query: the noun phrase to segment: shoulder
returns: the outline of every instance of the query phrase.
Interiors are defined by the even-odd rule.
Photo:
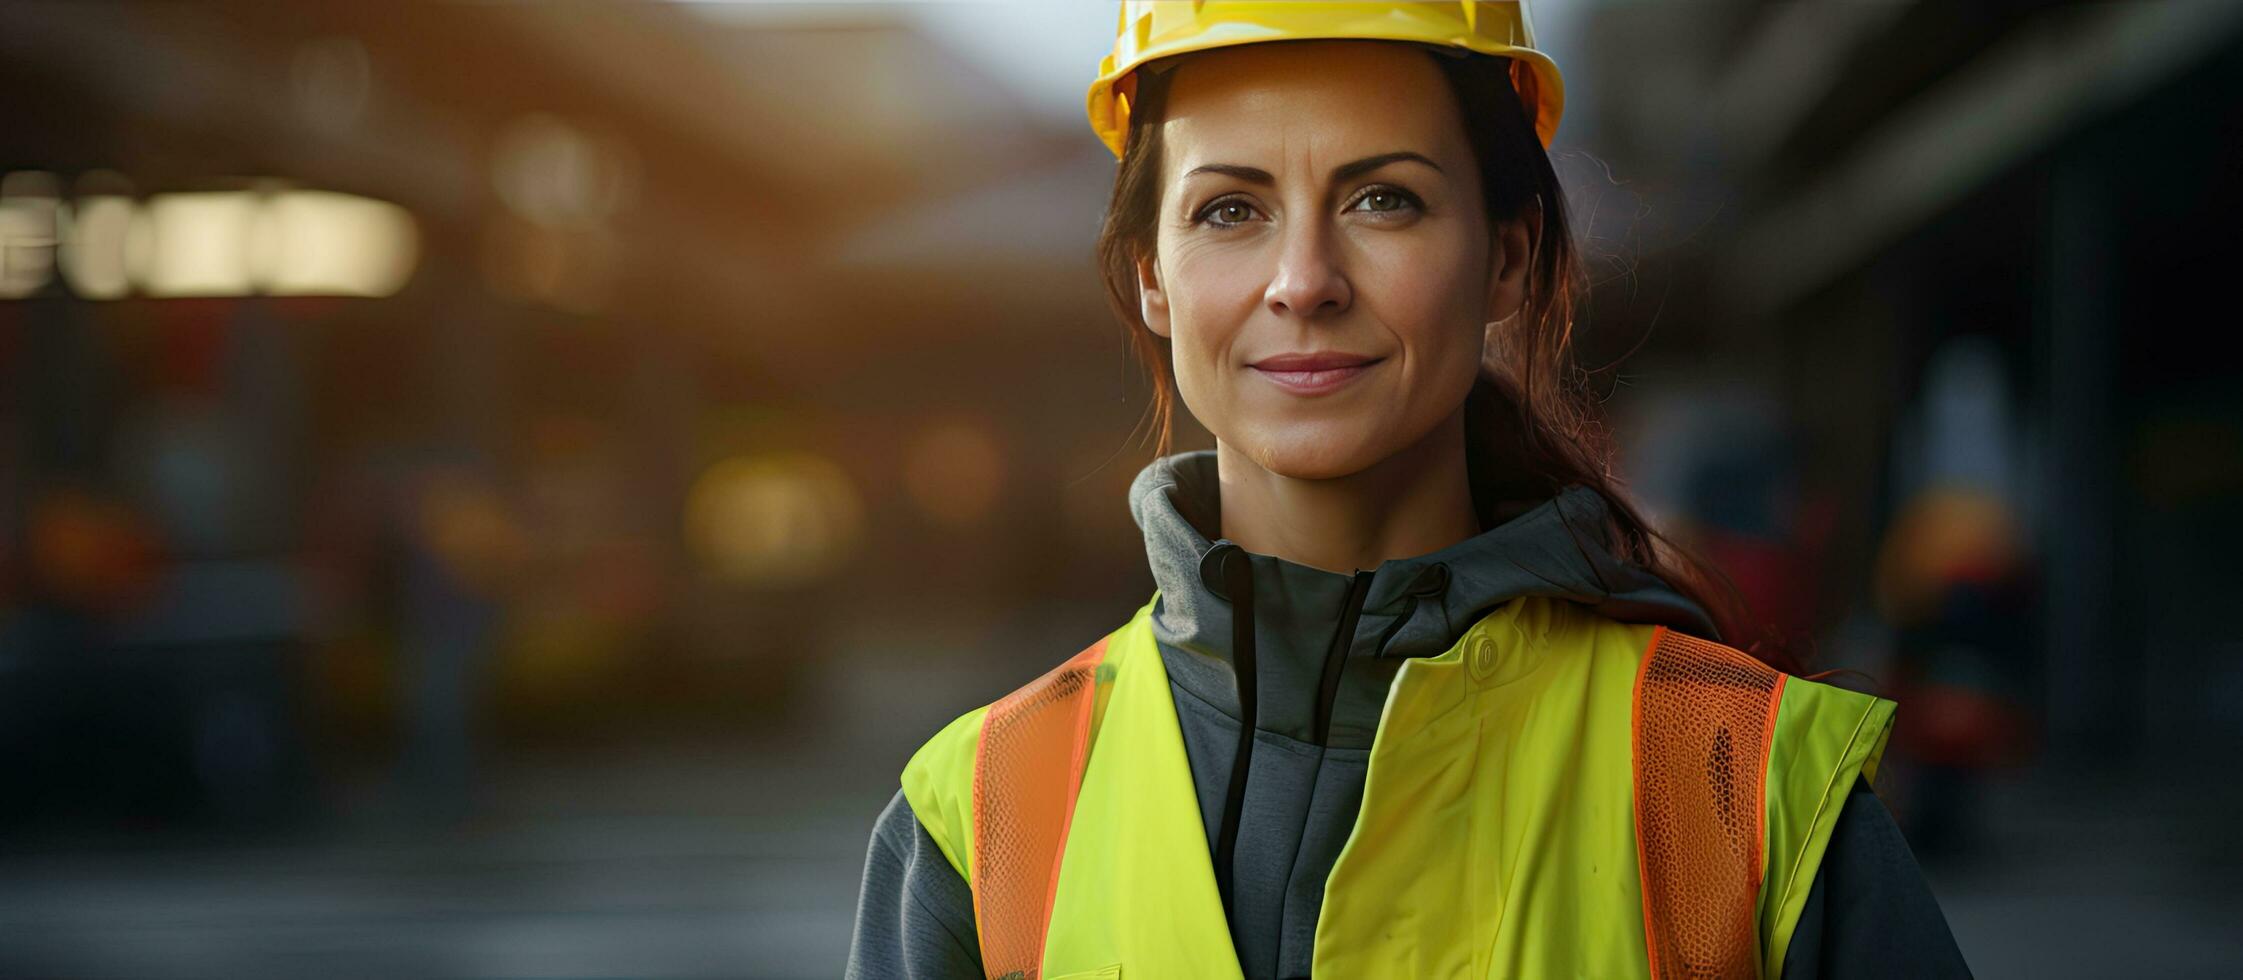
[[[899,792],[877,818],[863,876],[845,978],[982,976],[970,889],[939,852],[937,845],[915,816],[906,798]]]
[[[905,765],[901,778],[903,794],[920,821],[960,875],[971,879],[973,828],[972,785],[986,722],[993,710],[1054,687],[1091,657],[1110,658],[1143,644],[1112,644],[1114,639],[1132,628],[1143,629],[1150,602],[1120,628],[1092,639],[1087,646],[1055,655],[1049,668],[1034,678],[1026,679],[1003,697],[960,714],[924,742]]]
[[[1480,632],[1513,636],[1529,648],[1555,652],[1589,654],[1601,661],[1621,661],[1628,665],[1636,664],[1648,652],[1659,626],[1618,620],[1579,602],[1561,597],[1527,594],[1507,600],[1483,615],[1468,633]]]
[[[1888,699],[1782,671],[1733,646],[1653,624],[1622,622],[1568,603],[1546,602],[1546,611],[1521,615],[1520,622],[1547,621],[1553,628],[1566,630],[1605,655],[1621,658],[1639,668],[1650,668],[1655,658],[1662,677],[1670,673],[1684,679],[1762,686],[1782,700],[1775,718],[1779,740],[1808,730],[1837,731],[1848,737],[1880,744],[1898,705]],[[1876,758],[1866,758],[1866,776],[1874,777]]]
[[[1879,975],[1968,978],[1971,974],[1938,903],[1896,821],[1865,780],[1856,780],[1849,792],[1827,853],[1818,870],[1783,965],[1782,980]]]
[[[1832,804],[1842,799],[1854,771],[1873,781],[1897,710],[1896,702],[1875,695],[1784,672],[1735,647],[1663,627],[1634,626],[1625,635],[1642,646],[1639,688],[1655,681],[1676,689],[1685,700],[1696,700],[1691,692],[1714,687],[1744,687],[1764,692],[1771,777],[1783,776],[1788,763],[1802,763],[1810,771],[1800,777],[1831,780],[1821,794]]]
[[[973,863],[973,787],[984,734],[992,712],[1049,687],[1077,658],[1072,656],[1038,677],[1027,681],[1003,697],[960,714],[920,745],[906,764],[901,775],[902,793],[926,830],[960,876],[970,880]]]
[[[1602,635],[1634,644],[1634,720],[1639,788],[1648,781],[1691,779],[1707,759],[1732,758],[1738,768],[1733,774],[1761,798],[1761,900],[1758,915],[1770,975],[1777,971],[1842,813],[1881,815],[1874,796],[1849,802],[1849,791],[1874,780],[1897,706],[1894,701],[1779,671],[1738,648],[1662,627],[1624,626],[1607,622],[1596,628]],[[1667,816],[1692,820],[1693,810]]]
[[[924,742],[905,766],[905,790],[911,792],[915,781],[948,779],[954,781],[969,777],[985,723],[993,711],[1002,711],[1008,703],[1031,698],[1067,680],[1087,663],[1105,653],[1113,633],[1097,639],[1089,646],[1054,659],[1045,671],[1020,683],[1004,696],[960,714]],[[919,805],[914,792],[914,806]]]
[[[901,792],[920,823],[961,878],[970,878],[971,856],[971,781],[982,725],[990,706],[984,705],[961,714],[925,741],[907,762],[901,776]]]

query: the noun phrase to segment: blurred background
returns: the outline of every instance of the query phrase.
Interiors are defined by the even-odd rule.
[[[1114,163],[1084,125],[1081,96],[1115,23],[1107,2],[649,3],[0,4],[0,782],[0,975],[839,975],[868,833],[910,751],[948,719],[1005,692],[1124,619],[1152,590],[1124,491],[1150,453],[1139,426],[1147,400],[1089,258]],[[1720,562],[1768,621],[1824,668],[1903,703],[1880,791],[1906,830],[1979,976],[2222,976],[2243,970],[2243,852],[2226,822],[2243,804],[2243,635],[2224,617],[2243,590],[2243,377],[2227,355],[2243,251],[2243,4],[2220,0],[2088,4],[1545,0],[1532,13],[1570,88],[1556,153],[1597,272],[1582,356],[1604,374],[1628,476],[1652,512]]]

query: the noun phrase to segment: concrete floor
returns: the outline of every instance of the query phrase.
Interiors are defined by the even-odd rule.
[[[800,766],[775,766],[754,752],[699,753],[680,760],[674,747],[660,757],[508,776],[508,801],[460,825],[418,830],[390,818],[254,843],[77,841],[7,858],[0,886],[0,976],[542,976],[805,977],[838,975],[847,945],[866,832],[886,797],[863,786],[834,785]]]
[[[752,741],[650,745],[511,763],[490,775],[470,820],[433,827],[395,812],[379,779],[343,787],[342,817],[315,830],[231,840],[112,835],[12,840],[0,869],[0,976],[455,976],[836,977],[843,967],[867,833],[909,751],[975,692],[943,674],[892,665],[856,674],[855,693],[814,713],[835,725],[827,735],[779,734]],[[1933,866],[1930,876],[1960,943],[1979,977],[2243,977],[2243,894],[2228,884],[2241,869],[2210,799],[2169,779],[2158,792],[2120,780],[2060,791],[2022,777],[1991,789],[1984,814],[1996,832],[1968,863]]]

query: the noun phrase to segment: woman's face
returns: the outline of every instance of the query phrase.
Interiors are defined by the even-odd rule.
[[[1425,52],[1399,43],[1331,41],[1250,44],[1187,55],[1175,68],[1161,130],[1163,156],[1155,254],[1140,262],[1139,282],[1146,325],[1172,341],[1175,373],[1184,403],[1217,438],[1273,473],[1307,480],[1353,475],[1421,441],[1460,410],[1480,369],[1487,323],[1509,316],[1522,296],[1530,230],[1508,221],[1491,240],[1474,159],[1449,86]],[[1357,366],[1321,370],[1315,358]]]

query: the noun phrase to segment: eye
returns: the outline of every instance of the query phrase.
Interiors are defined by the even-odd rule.
[[[1250,221],[1258,212],[1251,204],[1241,198],[1221,198],[1202,208],[1194,217],[1195,223],[1205,223],[1220,227],[1233,227]]]
[[[1358,196],[1350,210],[1362,210],[1374,213],[1389,213],[1404,212],[1420,208],[1422,203],[1409,192],[1389,186],[1374,186]]]

